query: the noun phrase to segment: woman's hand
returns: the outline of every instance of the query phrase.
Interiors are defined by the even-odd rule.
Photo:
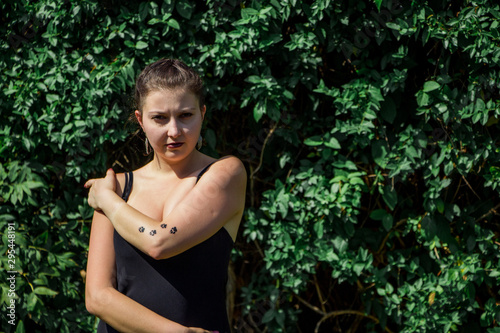
[[[186,333],[220,333],[217,331],[211,331],[199,328],[189,327],[188,326]]]
[[[90,188],[88,196],[88,204],[93,208],[97,210],[103,210],[110,196],[115,195],[116,187],[116,175],[112,169],[108,169],[105,177],[98,179],[91,179],[87,181],[84,185],[85,188]]]

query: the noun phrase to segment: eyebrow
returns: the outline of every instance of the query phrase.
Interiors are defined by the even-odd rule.
[[[188,107],[181,109],[172,111],[175,113],[180,113],[188,111],[194,111],[198,110],[194,107]],[[147,112],[150,113],[163,114],[170,113],[169,111],[161,110],[152,110]]]

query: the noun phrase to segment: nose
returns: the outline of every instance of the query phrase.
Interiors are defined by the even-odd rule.
[[[169,137],[176,138],[180,136],[181,132],[181,130],[177,121],[175,118],[172,118],[169,122],[168,128],[168,132],[167,133]]]

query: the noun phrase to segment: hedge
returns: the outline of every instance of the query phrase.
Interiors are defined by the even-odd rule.
[[[256,0],[185,1],[7,0],[0,3],[1,21],[0,186],[2,327],[7,332],[91,332],[97,323],[84,307],[85,266],[92,210],[86,205],[85,179],[101,176],[109,166],[118,171],[131,170],[144,163],[139,131],[126,120],[133,109],[130,98],[135,77],[144,66],[161,57],[178,57],[197,69],[206,80],[208,109],[203,150],[214,157],[233,154],[243,159],[249,173],[247,209],[232,259],[232,324],[235,332],[499,332],[500,305],[500,198],[500,65],[500,5],[494,0],[421,1],[373,0]]]

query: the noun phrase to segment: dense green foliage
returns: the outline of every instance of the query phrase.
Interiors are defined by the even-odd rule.
[[[132,109],[129,96],[137,74],[147,64],[161,57],[178,57],[196,68],[206,80],[209,116],[204,129],[205,151],[215,157],[233,153],[243,160],[249,172],[248,207],[234,255],[236,304],[233,315],[234,331],[301,332],[351,331],[424,332],[500,332],[500,253],[499,249],[500,133],[500,6],[495,0],[419,1],[343,0],[185,1],[7,0],[0,4],[1,27],[0,170],[0,191],[2,319],[9,301],[9,250],[15,247],[16,293],[16,326],[1,323],[6,332],[91,332],[96,320],[85,311],[83,296],[87,245],[92,211],[87,207],[83,183],[86,178],[102,175],[107,166],[119,171],[136,167],[142,162],[141,141],[125,123]],[[9,242],[8,222],[15,227],[15,243]]]

